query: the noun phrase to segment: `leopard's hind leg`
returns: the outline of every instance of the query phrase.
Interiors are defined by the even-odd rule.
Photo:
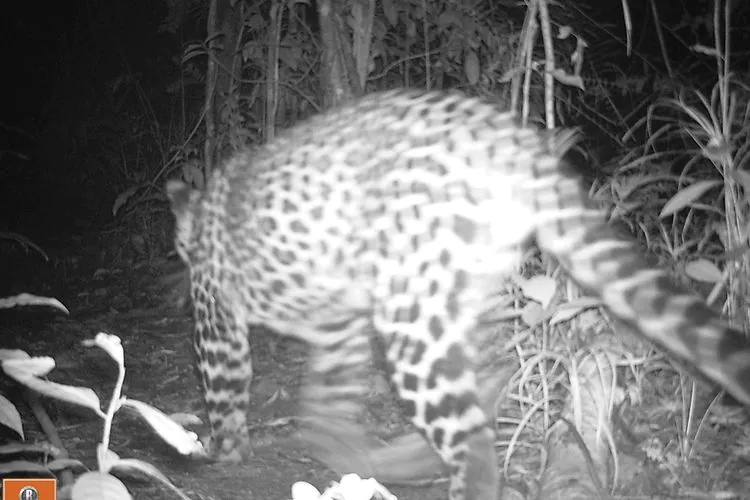
[[[356,418],[364,408],[364,400],[368,391],[372,352],[370,341],[371,321],[368,315],[357,315],[336,323],[316,326],[316,335],[312,336],[319,340],[311,348],[308,371],[301,395],[302,417],[302,436],[316,458],[340,474],[356,473],[363,477],[372,477],[376,474],[369,456],[375,444],[367,440],[364,427],[356,422]]]

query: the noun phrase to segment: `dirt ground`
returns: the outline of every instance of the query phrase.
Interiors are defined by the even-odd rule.
[[[58,297],[70,310],[69,317],[46,308],[26,308],[0,312],[1,347],[23,349],[32,355],[49,355],[56,359],[58,368],[51,373],[52,380],[93,388],[105,402],[116,379],[115,365],[103,351],[81,345],[101,331],[120,336],[124,348],[126,371],[124,395],[150,404],[167,413],[194,413],[204,419],[204,426],[193,429],[199,434],[206,432],[203,404],[191,343],[192,322],[188,308],[177,306],[173,297],[163,286],[160,277],[173,272],[176,266],[163,260],[137,266],[113,268],[43,266],[15,269],[20,276],[35,276],[30,282],[19,279],[0,282],[0,297],[22,292]],[[340,477],[310,458],[299,438],[293,416],[298,415],[296,402],[306,358],[304,345],[258,331],[253,337],[255,369],[250,420],[257,453],[248,463],[237,465],[191,461],[171,451],[135,413],[120,412],[115,419],[110,448],[123,458],[137,458],[153,464],[189,497],[196,500],[289,500],[293,483],[305,480],[321,490]],[[657,400],[624,411],[629,435],[614,436],[620,443],[619,487],[612,499],[750,499],[750,440],[747,419],[731,427],[723,424],[705,426],[690,462],[683,462],[664,452],[675,449],[676,414]],[[45,398],[44,404],[71,458],[79,459],[92,470],[96,467],[96,445],[102,433],[102,423],[88,411]],[[374,373],[365,424],[373,435],[384,437],[401,434],[407,429],[381,375]],[[0,377],[0,390],[19,407],[29,443],[47,440],[17,390],[6,379]],[[447,482],[424,486],[388,486],[400,500],[447,499]],[[177,496],[144,477],[120,476],[135,498],[170,499]],[[532,481],[538,477],[535,468],[522,463],[519,467]],[[572,498],[553,494],[544,500]],[[7,267],[0,274],[11,279]],[[536,498],[532,490],[523,497]],[[539,456],[542,444],[533,450]]]
[[[147,403],[169,414],[180,412],[194,413],[206,421],[191,342],[192,322],[188,308],[179,308],[158,281],[167,266],[162,262],[156,265],[115,272],[99,270],[93,283],[72,274],[64,286],[65,293],[56,295],[70,310],[70,316],[35,307],[1,312],[2,347],[23,349],[32,355],[48,355],[56,358],[57,368],[49,375],[54,381],[93,388],[103,402],[107,400],[116,376],[116,366],[102,350],[81,345],[81,341],[93,337],[100,331],[118,335],[124,346],[126,373],[123,395]],[[259,331],[254,336],[255,377],[252,394],[253,410],[248,417],[256,446],[254,457],[246,464],[203,463],[183,458],[160,441],[156,434],[133,412],[119,412],[115,419],[110,448],[122,458],[138,458],[153,464],[187,495],[195,499],[237,500],[244,499],[283,500],[290,498],[292,483],[305,480],[321,490],[340,477],[309,457],[298,436],[293,416],[297,414],[296,401],[306,357],[303,344]],[[96,443],[102,432],[101,422],[89,411],[45,398],[44,403],[71,458],[79,459],[92,470],[96,467]],[[394,435],[403,431],[402,421],[381,377],[368,398],[368,427],[377,435]],[[143,477],[122,477],[135,498],[164,499],[177,497]],[[401,500],[447,498],[447,482],[427,487],[388,487]],[[25,405],[19,405],[29,442],[44,441],[45,436]],[[2,387],[10,392],[12,401],[18,402],[17,394],[6,383]],[[205,425],[194,429],[200,436],[208,430]],[[37,288],[23,291],[39,294],[46,292]]]

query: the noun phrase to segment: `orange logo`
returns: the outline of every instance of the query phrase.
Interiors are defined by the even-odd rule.
[[[57,500],[57,479],[38,479],[3,479],[3,491],[2,500]]]

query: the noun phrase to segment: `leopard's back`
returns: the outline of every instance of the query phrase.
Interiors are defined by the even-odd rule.
[[[319,115],[281,134],[271,144],[235,155],[213,178],[201,209],[213,222],[212,231],[222,234],[227,243],[213,249],[214,254],[226,253],[226,278],[221,290],[231,289],[235,309],[243,311],[248,321],[269,324],[279,331],[314,343],[315,331],[303,331],[297,326],[308,309],[324,309],[333,294],[356,287],[377,302],[385,300],[394,290],[386,278],[395,267],[408,267],[415,277],[428,262],[446,259],[446,254],[459,255],[466,273],[481,275],[504,275],[518,260],[517,244],[530,236],[534,215],[529,204],[519,199],[515,191],[523,177],[511,171],[526,160],[528,143],[538,140],[536,131],[517,129],[512,115],[494,104],[455,93],[437,94],[401,90],[367,96],[355,106]],[[422,276],[422,284],[416,277],[409,284],[424,290],[430,287],[429,277]],[[246,290],[233,290],[232,282],[241,283]],[[514,218],[501,217],[513,212]]]

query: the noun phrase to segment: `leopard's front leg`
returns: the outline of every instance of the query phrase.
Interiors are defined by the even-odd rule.
[[[195,328],[194,346],[198,357],[204,392],[204,398],[211,427],[211,438],[207,444],[209,455],[219,460],[237,462],[244,460],[253,454],[247,424],[247,416],[250,404],[250,387],[253,373],[251,352],[247,325],[237,321],[236,317],[213,296],[206,300],[194,300]]]

